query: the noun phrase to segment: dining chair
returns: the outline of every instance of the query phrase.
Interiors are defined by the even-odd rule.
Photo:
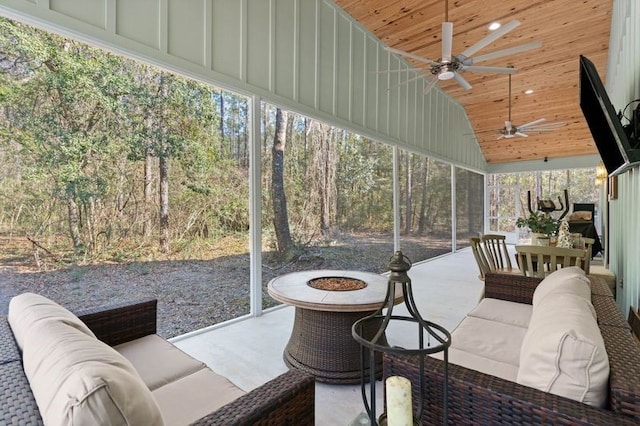
[[[479,275],[480,280],[484,280],[485,274],[491,271],[488,260],[485,253],[481,243],[481,238],[477,237],[470,238],[470,243],[474,257],[478,266],[480,274]]]
[[[592,256],[592,247],[595,242],[595,239],[586,237],[582,237],[581,239],[584,243],[587,254],[587,255],[584,262],[583,268],[586,274],[590,274],[590,263]]]
[[[550,273],[564,267],[578,266],[584,269],[587,255],[587,251],[583,249],[565,248],[549,246],[525,245],[518,245],[515,247],[517,255],[517,261],[520,269],[525,276],[531,276],[543,278]]]
[[[484,249],[490,268],[492,272],[503,271],[511,272],[513,269],[506,243],[506,238],[504,235],[494,234],[484,234],[481,238],[482,245]]]

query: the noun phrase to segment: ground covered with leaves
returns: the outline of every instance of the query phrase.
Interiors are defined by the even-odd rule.
[[[34,292],[48,297],[73,311],[149,297],[158,298],[158,333],[166,339],[244,315],[249,314],[249,253],[217,253],[213,259],[142,261],[117,263],[107,262],[86,264],[58,265],[50,270],[38,270],[31,245],[23,239],[2,237],[0,243],[0,315],[5,315],[9,299],[23,292]],[[314,269],[347,269],[383,273],[393,252],[393,242],[388,236],[367,234],[363,235],[351,235],[300,250],[288,259],[283,259],[275,254],[267,252],[263,254],[263,309],[278,304],[267,294],[267,284],[274,277],[291,272]],[[403,239],[404,248],[414,256],[434,257],[449,251],[448,241],[431,239],[427,244],[423,238]]]

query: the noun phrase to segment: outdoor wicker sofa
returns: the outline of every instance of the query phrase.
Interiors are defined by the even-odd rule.
[[[497,424],[636,425],[640,424],[640,345],[631,333],[630,327],[618,308],[605,281],[601,278],[589,276],[591,283],[591,300],[597,316],[598,327],[603,339],[609,362],[608,396],[604,408],[599,408],[497,377],[449,363],[448,410],[448,423],[457,425],[466,424]],[[522,303],[531,304],[534,290],[541,280],[537,278],[494,273],[488,273],[485,279],[485,297]],[[424,409],[420,424],[442,424],[443,418],[442,388],[443,382],[443,361],[427,356],[425,371]],[[412,381],[414,410],[417,410],[419,369],[417,357],[384,354],[384,378],[396,375],[407,377]]]
[[[297,370],[291,370],[230,402],[198,420],[193,424],[204,425],[247,425],[251,424],[314,425],[314,409],[315,387],[313,376]],[[7,318],[3,316],[0,320],[0,377],[0,425],[42,425],[43,421],[31,387],[24,370],[22,355]],[[123,304],[81,312],[77,315],[95,335],[98,339],[111,347],[156,334],[156,316],[157,300],[147,299],[128,304]],[[175,400],[179,401],[186,395],[175,395]],[[159,354],[150,353],[149,360]],[[197,395],[187,395],[189,399]]]

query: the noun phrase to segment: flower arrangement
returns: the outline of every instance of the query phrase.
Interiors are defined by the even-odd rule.
[[[534,233],[541,233],[547,235],[553,235],[558,231],[559,221],[550,216],[548,213],[540,212],[533,212],[526,218],[521,217],[517,219],[516,226],[520,228],[527,227]]]

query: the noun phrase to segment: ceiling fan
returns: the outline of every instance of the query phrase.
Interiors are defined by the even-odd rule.
[[[448,0],[445,0],[445,20],[442,24],[442,35],[441,58],[434,60],[392,48],[385,48],[390,52],[428,64],[430,72],[435,77],[425,86],[424,93],[428,92],[438,81],[453,79],[466,90],[471,89],[471,85],[460,73],[464,71],[477,72],[502,73],[512,74],[516,72],[517,68],[485,66],[478,66],[474,64],[542,47],[541,41],[536,41],[510,48],[500,50],[474,57],[472,55],[514,29],[521,24],[519,20],[514,20],[502,26],[476,43],[457,55],[452,55],[453,35],[453,23],[448,21]],[[421,77],[421,75],[400,83],[404,84]]]
[[[559,127],[564,125],[565,123],[560,121],[556,122],[546,122],[545,118],[538,119],[522,125],[520,126],[513,126],[511,119],[511,75],[509,75],[509,88],[508,111],[508,120],[504,122],[506,126],[498,130],[499,135],[498,139],[520,137],[528,137],[527,132],[543,133],[552,131]]]

